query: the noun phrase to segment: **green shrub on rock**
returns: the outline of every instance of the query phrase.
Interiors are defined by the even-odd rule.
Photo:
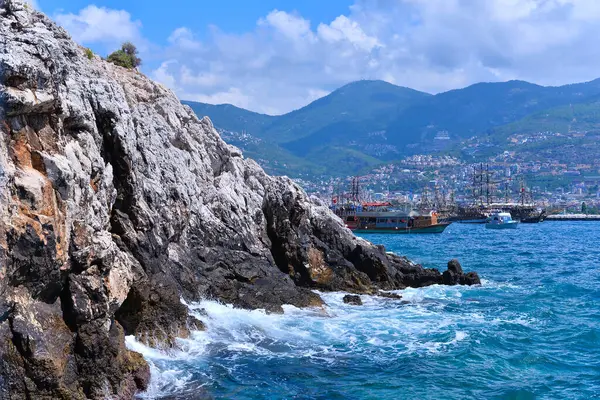
[[[121,49],[114,52],[108,56],[107,60],[115,64],[129,69],[137,67],[141,64],[141,59],[137,57],[138,51],[136,47],[130,42],[126,42],[122,45]]]

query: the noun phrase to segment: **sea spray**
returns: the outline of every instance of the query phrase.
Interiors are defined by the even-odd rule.
[[[326,303],[324,308],[301,309],[286,305],[283,314],[270,314],[260,310],[243,310],[213,301],[204,301],[188,305],[192,313],[206,323],[207,331],[193,332],[189,339],[179,339],[178,348],[170,351],[157,351],[141,344],[132,337],[127,338],[128,347],[143,354],[151,363],[153,372],[151,388],[143,397],[154,398],[190,390],[189,386],[215,388],[221,394],[222,382],[236,377],[235,382],[243,385],[244,365],[255,364],[261,368],[276,369],[278,364],[297,363],[308,368],[329,369],[339,366],[350,367],[357,360],[381,366],[391,363],[406,354],[432,354],[457,345],[469,335],[456,327],[459,319],[439,318],[436,308],[452,299],[460,302],[460,289],[453,287],[432,286],[427,288],[404,291],[405,300],[390,299],[376,296],[362,296],[363,306],[344,305],[343,297],[346,293],[320,293]],[[284,399],[286,385],[277,390]]]

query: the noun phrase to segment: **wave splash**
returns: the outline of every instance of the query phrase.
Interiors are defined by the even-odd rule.
[[[363,306],[344,305],[342,298],[346,293],[320,293],[326,304],[323,308],[301,309],[285,305],[283,314],[270,314],[260,310],[243,310],[213,301],[205,301],[188,305],[192,314],[205,322],[208,330],[193,332],[189,339],[180,339],[178,348],[167,352],[152,349],[136,341],[134,337],[127,337],[127,347],[143,354],[151,365],[152,377],[150,388],[142,397],[153,398],[199,390],[218,391],[229,378],[235,380],[233,386],[246,384],[239,376],[245,373],[243,369],[258,363],[260,367],[280,365],[286,367],[293,363],[319,369],[349,366],[361,359],[376,366],[384,366],[410,355],[432,356],[443,353],[470,339],[464,324],[485,323],[486,319],[479,313],[455,313],[452,309],[459,309],[470,291],[481,289],[462,287],[433,286],[426,288],[398,291],[403,297],[402,301],[372,296],[362,296]]]

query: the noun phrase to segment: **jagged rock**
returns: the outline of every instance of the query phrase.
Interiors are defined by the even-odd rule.
[[[464,274],[462,267],[458,260],[454,259],[449,261],[447,266],[447,270],[443,272],[442,277],[442,283],[446,285],[455,285],[459,284],[464,285],[468,285],[481,284],[480,279],[477,273],[471,272]]]
[[[131,289],[127,297],[115,314],[115,317],[127,332],[135,333],[138,339],[154,347],[173,347],[176,337],[189,337],[189,319],[187,307],[181,301],[175,284],[166,284],[168,278],[158,275],[152,277],[152,281],[139,281]]]
[[[468,286],[475,285],[480,285],[481,281],[479,275],[475,272],[469,272],[460,276],[459,284],[464,285],[470,285]]]
[[[149,368],[141,356],[124,348],[124,335],[132,335],[157,346],[174,345],[175,339],[201,327],[201,321],[189,320],[187,308],[180,302],[211,298],[243,307],[280,311],[283,304],[318,307],[323,302],[313,289],[368,293],[443,282],[438,270],[425,269],[356,237],[322,204],[315,204],[290,179],[269,177],[254,161],[244,158],[239,150],[223,142],[207,117],[200,120],[167,89],[139,73],[104,62],[99,58],[88,59],[83,48],[73,43],[65,31],[18,0],[0,0],[0,279],[0,398],[62,398],[129,399],[148,385]],[[458,283],[479,283],[476,274],[459,275]]]
[[[393,299],[397,300],[402,299],[402,296],[396,293],[387,292],[381,291],[380,290],[377,294],[377,296],[386,298]]]
[[[205,325],[202,321],[191,315],[189,315],[187,321],[187,325],[189,330],[192,331],[202,331],[206,330],[206,326]]]
[[[462,267],[460,263],[457,259],[453,259],[448,262],[447,266],[447,270],[455,274],[462,275],[463,271]]]
[[[356,305],[361,305],[363,304],[361,299],[360,296],[356,295],[345,295],[343,298],[343,302],[347,304]]]

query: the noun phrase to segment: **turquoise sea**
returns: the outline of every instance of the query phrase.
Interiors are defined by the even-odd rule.
[[[267,314],[261,311],[246,311],[209,301],[189,305],[208,326],[207,332],[195,332],[190,340],[181,341],[181,350],[166,352],[148,349],[128,337],[128,347],[142,352],[151,363],[153,371],[152,385],[145,398],[326,399],[600,399],[600,222],[545,222],[538,225],[521,225],[516,231],[490,231],[481,226],[453,224],[441,235],[363,235],[368,239],[426,266],[444,268],[449,259],[458,258],[466,271],[477,270],[484,282],[478,287],[450,287],[438,286],[400,291],[405,301],[363,296],[364,306],[343,305],[343,293],[327,293],[322,295],[327,304],[325,311],[305,310],[288,307],[283,315]]]

